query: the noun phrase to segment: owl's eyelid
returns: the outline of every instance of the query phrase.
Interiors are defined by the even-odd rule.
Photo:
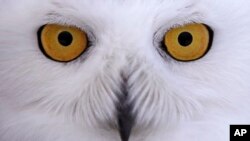
[[[164,37],[165,33],[169,31],[170,29],[178,27],[189,24],[194,23],[203,23],[201,13],[197,12],[191,12],[193,13],[189,13],[189,14],[178,18],[174,20],[168,19],[168,20],[164,22],[160,22],[162,23],[157,27],[153,36],[154,42],[153,42],[155,47],[156,46],[161,42]],[[176,16],[178,17],[178,15]]]
[[[56,12],[50,12],[46,14],[47,18],[46,16],[46,23],[44,24],[55,24],[69,26],[77,27],[78,28],[85,32],[89,40],[92,46],[96,41],[96,37],[94,33],[94,30],[90,27],[92,26],[90,26],[82,21],[83,20],[78,20],[77,18],[73,17],[69,17],[63,16],[63,15]]]
[[[180,22],[169,23],[158,28],[154,35],[159,37],[159,35],[162,35],[162,37],[165,33],[174,28],[180,27],[188,24],[195,23],[199,23],[201,22],[196,22],[191,20],[189,21],[178,21]]]
[[[167,24],[163,26],[162,26],[159,28],[157,30],[154,34],[153,37],[153,44],[155,47],[159,47],[159,46],[161,43],[164,37],[165,33],[169,31],[170,30],[175,27],[179,27],[189,23],[193,23],[191,21],[189,22],[182,22],[178,23],[178,22],[174,24]]]

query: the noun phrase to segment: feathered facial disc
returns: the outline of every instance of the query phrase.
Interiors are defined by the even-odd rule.
[[[248,35],[250,31],[249,8],[250,3],[246,0],[219,2],[204,0],[158,0],[154,1],[146,0],[104,1],[92,0],[54,0],[34,1],[0,0],[0,134],[0,141],[22,140],[31,141],[35,138],[39,141],[50,141],[56,139],[61,139],[79,141],[83,139],[101,141],[105,140],[110,141],[136,141],[141,140],[149,141],[172,140],[176,141],[191,140],[227,140],[228,124],[239,123],[245,124],[249,123],[250,83],[250,39]]]

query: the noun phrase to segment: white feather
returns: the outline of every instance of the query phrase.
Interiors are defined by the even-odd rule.
[[[169,140],[178,141],[229,141],[229,124],[250,124],[250,118],[250,24],[250,0],[222,0],[218,1],[204,0],[121,0],[107,0],[103,1],[93,0],[45,0],[41,1],[21,0],[0,0],[0,116],[0,141],[120,141],[117,129],[116,106],[119,96],[122,92],[121,87],[124,75],[128,78],[127,83],[129,94],[129,100],[134,103],[133,113],[137,115],[130,141],[165,141]],[[89,38],[93,44],[89,51],[76,60],[65,64],[52,61],[45,57],[39,49],[37,41],[37,32],[39,27],[47,23],[52,23],[72,25],[78,27],[87,32]],[[211,49],[205,57],[193,62],[178,62],[172,59],[164,52],[159,52],[159,45],[166,31],[173,27],[191,22],[204,23],[210,26],[214,31],[214,41]]]

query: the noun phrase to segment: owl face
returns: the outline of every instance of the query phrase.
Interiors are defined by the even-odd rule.
[[[250,39],[248,35],[250,32],[249,1],[245,0],[236,1],[230,0],[217,2],[206,0],[158,0],[154,1],[128,0],[123,1],[57,0],[32,1],[0,0],[0,20],[0,123],[0,140],[22,140],[31,141],[35,138],[40,141],[48,141],[55,140],[62,141],[91,139],[98,141],[108,140],[115,141],[130,141],[190,140],[198,139],[217,140],[227,140],[228,124],[249,124],[250,80]]]

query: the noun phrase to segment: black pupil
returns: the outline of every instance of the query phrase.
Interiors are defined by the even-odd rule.
[[[58,37],[58,40],[61,45],[65,46],[69,46],[72,42],[73,40],[73,36],[71,35],[72,34],[66,31],[64,31],[60,33]]]
[[[180,45],[186,47],[188,46],[192,43],[193,39],[193,35],[192,37],[191,33],[187,32],[183,32],[179,35],[178,40],[178,41]]]

